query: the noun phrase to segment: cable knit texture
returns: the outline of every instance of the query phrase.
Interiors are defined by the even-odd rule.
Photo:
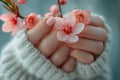
[[[105,26],[104,27],[108,32],[108,39],[104,45],[105,45],[104,51],[102,53],[96,60],[94,63],[87,65],[85,63],[85,65],[79,62],[77,62],[77,66],[76,70],[78,71],[76,71],[82,80],[85,79],[85,80],[88,79],[88,80],[97,76],[97,75],[101,75],[102,73],[102,76],[105,76],[103,77],[107,79],[104,79],[103,78],[98,80],[110,80],[109,77],[108,73],[109,75],[110,73],[108,69],[107,67],[106,69],[107,65],[108,59],[107,61],[108,57],[109,50],[110,48],[111,36],[110,32],[111,34],[110,26],[109,28],[108,24],[103,25]],[[101,16],[99,16],[104,22],[105,23],[105,19]],[[97,16],[99,15],[93,14],[91,15]],[[105,70],[107,72],[104,72],[104,68]],[[97,80],[96,78],[95,80]]]
[[[2,51],[0,59],[0,75],[1,79],[0,80],[78,80],[94,80],[108,80],[108,78],[107,77],[109,72],[108,71],[106,66],[109,46],[110,40],[110,34],[106,43],[105,44],[105,48],[102,54],[98,57],[96,61],[91,64],[87,65],[85,65],[79,62],[77,62],[77,66],[75,71],[71,73],[68,74],[64,72],[56,67],[39,51],[27,40],[26,30],[21,30],[15,37]],[[105,25],[105,27],[110,33],[108,26],[109,25]],[[104,73],[104,74],[102,73],[103,71]]]
[[[1,61],[1,66],[2,68],[0,70],[3,72],[0,72],[0,73],[4,73],[1,75],[4,75],[4,78],[12,80],[35,80],[39,79],[52,80],[64,80],[68,79],[70,80],[75,78],[75,76],[74,72],[69,74],[66,73],[59,69],[53,65],[52,66],[51,62],[47,59],[35,48],[34,47],[31,43],[27,41],[26,31],[25,30],[21,30],[13,40],[8,45],[3,51],[2,53],[0,63]]]

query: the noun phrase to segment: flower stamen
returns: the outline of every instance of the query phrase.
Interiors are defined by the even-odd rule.
[[[30,18],[28,20],[29,23],[33,23],[34,22],[34,18],[30,16]]]
[[[82,22],[84,21],[84,15],[80,14],[76,15],[77,18],[78,16],[77,21]]]
[[[14,18],[13,17],[12,21],[15,26],[17,24],[17,20]]]
[[[67,34],[73,33],[72,32],[72,27],[70,26],[65,26],[63,31]]]

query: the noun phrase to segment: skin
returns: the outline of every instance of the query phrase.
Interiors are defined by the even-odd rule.
[[[80,38],[78,42],[70,44],[68,43],[64,43],[59,41],[56,36],[56,30],[53,30],[54,23],[53,22],[52,26],[46,24],[47,19],[45,19],[40,22],[32,29],[27,31],[28,40],[35,45],[36,48],[44,55],[56,66],[66,72],[68,73],[73,72],[76,66],[76,61],[78,61],[84,64],[89,64],[95,61],[95,60],[102,52],[104,48],[104,43],[107,39],[108,35],[108,33],[104,28],[104,23],[102,19],[97,16],[92,16],[90,23],[83,31],[83,32],[80,33],[79,38]]]

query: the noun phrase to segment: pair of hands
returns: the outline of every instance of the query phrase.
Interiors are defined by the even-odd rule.
[[[67,43],[68,44],[59,41],[57,38],[56,34],[57,32],[58,31],[54,30],[54,18],[44,19],[38,23],[35,27],[30,30],[27,31],[28,40],[35,45],[36,48],[44,55],[56,66],[60,68],[64,71],[68,73],[73,72],[76,66],[76,60],[84,64],[89,64],[95,61],[96,58],[100,55],[104,48],[104,43],[107,39],[108,34],[106,30],[104,28],[104,23],[102,19],[100,17],[96,16],[92,16],[91,19],[89,26],[85,27],[85,29],[80,33],[79,37],[79,41],[75,43],[71,44]]]

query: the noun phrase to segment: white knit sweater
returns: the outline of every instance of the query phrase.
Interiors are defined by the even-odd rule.
[[[107,67],[107,60],[109,48],[110,38],[110,32],[108,26],[105,25],[105,28],[108,30],[109,34],[109,35],[108,39],[105,44],[105,48],[101,55],[96,59],[96,61],[91,64],[87,65],[85,65],[79,62],[77,62],[77,65],[75,71],[71,73],[66,73],[60,69],[56,67],[39,51],[27,40],[26,32],[25,30],[21,30],[10,42],[7,46],[3,48],[0,59],[0,80],[109,80],[109,71]]]

